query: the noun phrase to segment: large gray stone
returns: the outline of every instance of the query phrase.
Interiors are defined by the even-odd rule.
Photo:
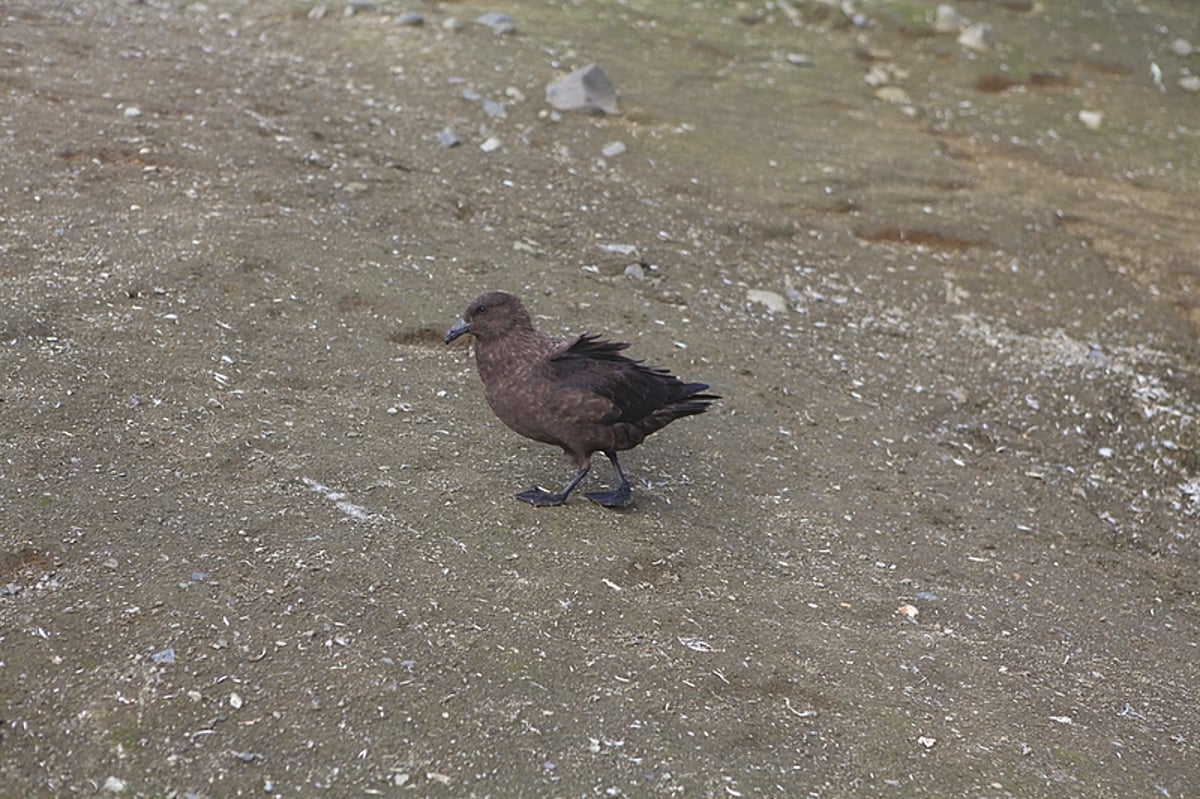
[[[614,86],[599,66],[595,64],[589,64],[574,71],[547,86],[546,93],[546,101],[559,110],[577,110],[592,113],[617,114],[617,94]]]

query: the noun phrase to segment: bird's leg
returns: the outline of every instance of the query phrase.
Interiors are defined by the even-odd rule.
[[[590,468],[590,462],[584,464],[564,487],[557,493],[548,492],[535,486],[516,495],[516,497],[532,505],[540,507],[555,506],[564,504],[569,494],[583,479],[587,474]]]
[[[610,461],[619,480],[618,488],[610,492],[594,492],[586,494],[587,498],[603,506],[613,508],[623,508],[629,506],[632,502],[632,495],[630,482],[620,465],[615,451],[604,451]]]

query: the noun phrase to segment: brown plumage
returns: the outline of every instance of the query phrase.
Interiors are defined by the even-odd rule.
[[[719,396],[703,393],[708,386],[702,383],[684,383],[664,369],[649,367],[620,353],[630,345],[585,334],[566,340],[538,333],[519,298],[503,292],[486,292],[471,302],[460,320],[445,333],[446,344],[467,333],[475,336],[475,356],[486,399],[497,417],[512,430],[534,440],[561,447],[578,471],[558,493],[531,487],[516,497],[537,506],[560,505],[589,471],[592,453],[602,451],[612,463],[620,484],[614,491],[587,493],[588,498],[608,507],[626,507],[632,500],[630,484],[618,461],[616,452],[637,446],[647,436],[680,417],[701,413]]]

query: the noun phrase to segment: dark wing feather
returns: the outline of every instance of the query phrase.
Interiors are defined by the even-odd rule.
[[[642,361],[632,359],[620,353],[629,347],[627,343],[602,340],[596,335],[583,334],[570,342],[550,359],[560,385],[604,397],[612,402],[613,408],[603,421],[610,423],[644,424],[659,415],[666,416],[659,423],[650,425],[655,429],[673,418],[703,412],[715,396],[699,394],[709,386],[698,383],[683,383],[664,369],[645,366]]]

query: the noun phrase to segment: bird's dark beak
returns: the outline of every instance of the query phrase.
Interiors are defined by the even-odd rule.
[[[447,331],[444,337],[444,342],[448,344],[463,335],[471,332],[470,325],[463,320],[459,320]]]

